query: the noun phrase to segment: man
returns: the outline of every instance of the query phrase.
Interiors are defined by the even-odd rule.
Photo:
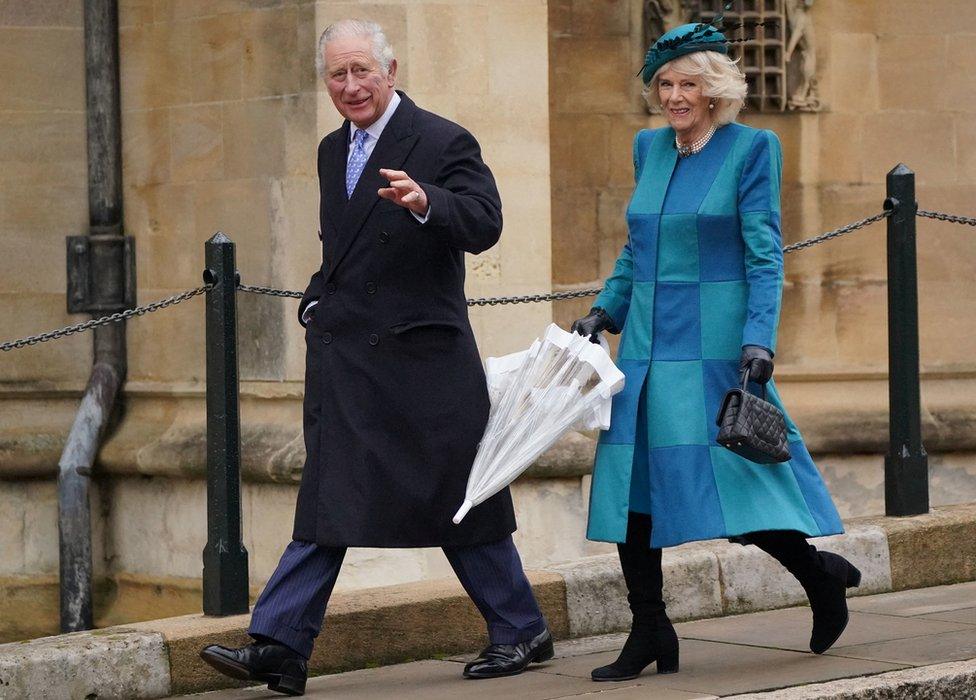
[[[327,27],[320,40],[317,65],[336,108],[345,119],[343,126],[323,139],[318,152],[323,265],[312,277],[298,311],[307,339],[304,429],[307,456],[298,498],[293,539],[255,606],[249,631],[255,642],[238,650],[209,645],[200,655],[215,668],[235,678],[267,681],[271,690],[297,695],[304,692],[308,659],[347,547],[442,547],[457,576],[487,622],[490,646],[463,669],[467,678],[487,678],[518,674],[530,663],[552,658],[552,640],[511,539],[516,523],[507,489],[473,510],[458,527],[450,519],[464,495],[467,475],[486,423],[489,406],[484,375],[469,321],[464,293],[464,252],[479,253],[497,243],[502,225],[499,194],[474,138],[458,125],[418,108],[407,96],[394,90],[398,65],[380,27],[372,22],[345,20]]]

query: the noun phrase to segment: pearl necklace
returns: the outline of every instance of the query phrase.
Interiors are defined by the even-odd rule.
[[[675,145],[679,156],[684,157],[696,154],[702,151],[717,130],[713,123],[704,135],[690,144],[686,145],[681,145],[676,134],[675,138]]]

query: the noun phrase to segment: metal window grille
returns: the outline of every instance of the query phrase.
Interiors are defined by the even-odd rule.
[[[787,104],[787,83],[785,59],[785,51],[787,43],[787,24],[782,0],[735,0],[732,8],[725,12],[725,35],[736,42],[730,45],[730,56],[740,60],[740,66],[746,76],[748,87],[747,106],[759,111],[785,111]],[[701,0],[701,21],[711,22],[719,13],[728,0]]]

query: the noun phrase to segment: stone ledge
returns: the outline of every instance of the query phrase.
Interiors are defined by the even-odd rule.
[[[976,660],[967,660],[889,672],[865,677],[843,679],[824,683],[786,688],[775,691],[728,696],[725,700],[868,700],[951,699],[972,697],[976,683]]]
[[[927,514],[908,517],[879,517],[858,519],[852,522],[880,527],[886,534],[891,560],[891,584],[894,591],[976,580],[976,503],[935,508]]]
[[[43,697],[53,700],[95,697],[114,698],[154,698],[168,696],[171,692],[169,663],[163,636],[155,631],[139,631],[121,627],[42,638],[24,642],[0,645],[0,697],[7,698]]]

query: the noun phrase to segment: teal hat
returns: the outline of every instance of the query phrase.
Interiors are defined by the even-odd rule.
[[[666,32],[648,50],[641,73],[642,79],[645,85],[649,84],[657,71],[665,64],[683,55],[701,51],[713,51],[724,54],[728,54],[728,41],[722,32],[711,25],[702,23],[692,23],[683,25]]]

